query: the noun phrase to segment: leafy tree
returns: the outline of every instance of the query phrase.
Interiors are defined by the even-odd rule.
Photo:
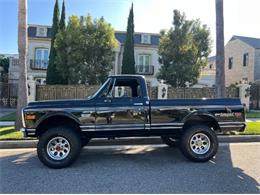
[[[178,10],[174,10],[173,26],[168,32],[162,31],[161,32],[159,47],[159,54],[160,56],[159,61],[162,65],[158,74],[157,77],[166,81],[166,82],[174,87],[185,87],[186,82],[193,84],[197,83],[201,68],[207,64],[207,58],[210,52],[210,47],[211,43],[209,30],[206,25],[201,25],[201,23],[198,19],[196,20],[187,20],[184,13],[182,15]]]
[[[116,46],[116,41],[113,28],[102,18],[93,20],[89,15],[85,17],[81,17],[73,16],[69,17],[68,25],[64,31],[59,33],[55,42],[55,47],[57,50],[57,54],[56,61],[58,70],[61,74],[66,84],[97,84],[102,82],[107,78],[108,74],[112,67],[114,56],[113,48],[117,47]]]
[[[124,46],[123,58],[122,63],[122,74],[135,74],[135,67],[134,48],[134,19],[133,6],[133,2],[129,13],[127,29],[126,38]]]
[[[0,55],[0,75],[1,77],[0,82],[7,82],[8,80],[8,76],[9,62],[9,58],[5,58],[4,56]]]
[[[216,18],[216,80],[216,97],[220,98],[226,96],[225,85],[225,62],[224,43],[224,25],[223,6],[223,0],[215,0]]]
[[[62,8],[61,17],[59,25],[60,30],[65,30],[66,23],[65,22],[66,18],[65,13],[65,4],[64,0],[63,1]]]
[[[58,73],[56,67],[55,61],[56,55],[56,49],[54,48],[54,44],[56,37],[57,34],[59,30],[59,7],[58,0],[56,0],[56,2],[54,8],[53,17],[52,30],[51,47],[50,51],[49,60],[48,66],[47,73],[46,83],[49,84],[56,84],[60,81],[58,77]]]

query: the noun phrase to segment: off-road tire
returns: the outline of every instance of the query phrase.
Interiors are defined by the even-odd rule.
[[[76,130],[71,127],[67,127],[62,126],[58,127],[54,127],[49,129],[44,133],[40,136],[39,141],[37,147],[37,152],[39,160],[45,165],[51,168],[62,168],[70,166],[77,158],[79,156],[81,149],[82,144],[81,141],[80,135]],[[65,158],[61,160],[54,160],[48,153],[49,150],[47,148],[49,142],[56,137],[61,137],[67,140],[69,144],[70,148],[69,152]]]
[[[218,140],[215,132],[209,127],[205,125],[195,125],[185,129],[181,137],[180,142],[180,148],[184,156],[188,158],[190,160],[196,162],[205,162],[209,160],[213,157],[214,157],[217,152],[218,148]],[[206,150],[204,154],[199,154],[195,152],[193,151],[196,150],[196,145],[194,150],[191,140],[195,136],[196,138],[196,135],[205,135],[209,140],[210,145],[209,143],[208,151],[207,152]]]

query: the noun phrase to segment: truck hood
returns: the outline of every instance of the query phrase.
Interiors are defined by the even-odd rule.
[[[30,102],[26,108],[61,108],[74,107],[78,107],[87,106],[92,104],[94,103],[90,100],[84,99],[80,99],[74,100],[70,99],[66,100],[65,99],[63,100],[54,100],[40,101]]]

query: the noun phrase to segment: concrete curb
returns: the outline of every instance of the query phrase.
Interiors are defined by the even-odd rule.
[[[160,137],[152,137],[144,138],[136,137],[134,137],[129,138],[119,138],[114,140],[100,139],[95,139],[90,141],[89,146],[101,146],[120,145],[141,145],[158,144],[162,144]],[[8,141],[0,141],[0,149],[6,149],[25,148],[34,148],[37,146],[38,140],[12,140]],[[248,142],[260,142],[260,135],[232,135],[228,136],[220,135],[218,137],[220,143],[229,143]]]
[[[13,121],[0,121],[0,127],[10,126],[14,126],[15,122]]]

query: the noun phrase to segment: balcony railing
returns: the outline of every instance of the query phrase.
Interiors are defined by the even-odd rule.
[[[34,59],[35,60],[31,59],[30,62],[30,68],[33,69],[43,70],[47,70],[48,64],[48,60],[40,60],[36,59],[38,60]]]
[[[152,65],[137,65],[136,68],[136,73],[138,74],[149,75],[153,75],[154,73],[154,66]]]

